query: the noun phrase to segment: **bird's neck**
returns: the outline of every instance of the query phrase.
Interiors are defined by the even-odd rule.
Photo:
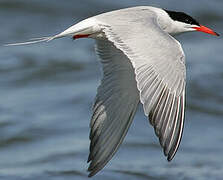
[[[185,29],[185,24],[181,22],[175,21],[172,19],[170,17],[166,11],[162,9],[155,9],[157,16],[157,21],[162,30],[166,32],[172,36],[174,36],[182,33],[187,32],[187,29]]]

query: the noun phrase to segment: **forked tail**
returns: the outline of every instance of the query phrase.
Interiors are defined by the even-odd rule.
[[[100,30],[100,28],[94,28],[95,24],[95,21],[90,18],[87,19],[82,21],[70,27],[64,31],[54,36],[45,37],[37,38],[30,39],[30,40],[26,42],[17,43],[7,44],[3,46],[11,46],[26,45],[33,44],[41,42],[48,42],[55,39],[60,38],[67,36],[71,36],[75,39],[76,38],[84,37],[88,37],[91,34],[96,32]]]
[[[36,38],[30,39],[30,41],[18,43],[6,44],[3,46],[13,46],[26,45],[33,44],[41,42],[48,42],[54,39],[53,35],[52,37],[46,37]]]

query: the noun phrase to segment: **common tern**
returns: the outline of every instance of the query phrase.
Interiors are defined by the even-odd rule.
[[[93,176],[104,167],[117,151],[125,136],[134,117],[139,102],[143,104],[144,112],[153,127],[163,149],[164,153],[168,161],[172,160],[179,146],[182,135],[184,123],[185,99],[186,70],[185,63],[185,56],[181,45],[173,36],[184,32],[197,31],[219,36],[216,32],[202,25],[190,16],[182,12],[177,12],[149,6],[137,6],[139,7],[126,8],[105,13],[88,18],[74,25],[62,32],[54,36],[34,39],[30,42],[11,44],[9,45],[21,45],[53,40],[61,37],[70,36],[74,39],[83,38],[92,38],[96,40],[96,51],[100,58],[103,69],[103,77],[97,91],[95,102],[93,108],[93,113],[90,124],[91,131],[90,134],[90,153],[88,159],[90,163],[88,170],[90,172],[89,177]]]

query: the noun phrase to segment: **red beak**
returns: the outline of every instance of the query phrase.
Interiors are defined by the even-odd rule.
[[[217,36],[221,36],[220,35],[209,28],[206,27],[202,25],[199,26],[201,27],[193,27],[195,30],[210,34]]]

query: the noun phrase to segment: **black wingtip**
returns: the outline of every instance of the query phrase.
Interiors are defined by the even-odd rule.
[[[87,162],[88,163],[92,160],[91,155],[92,154],[89,154]]]
[[[94,176],[91,166],[89,166],[87,170],[89,172],[88,176],[89,178],[93,176]]]
[[[91,178],[93,175],[90,173],[89,172],[88,178]]]
[[[93,177],[98,171],[90,171],[90,173],[88,175],[89,178]],[[88,171],[89,171],[89,170],[88,169]]]
[[[167,159],[168,162],[170,162],[173,158],[174,157],[168,156]]]

